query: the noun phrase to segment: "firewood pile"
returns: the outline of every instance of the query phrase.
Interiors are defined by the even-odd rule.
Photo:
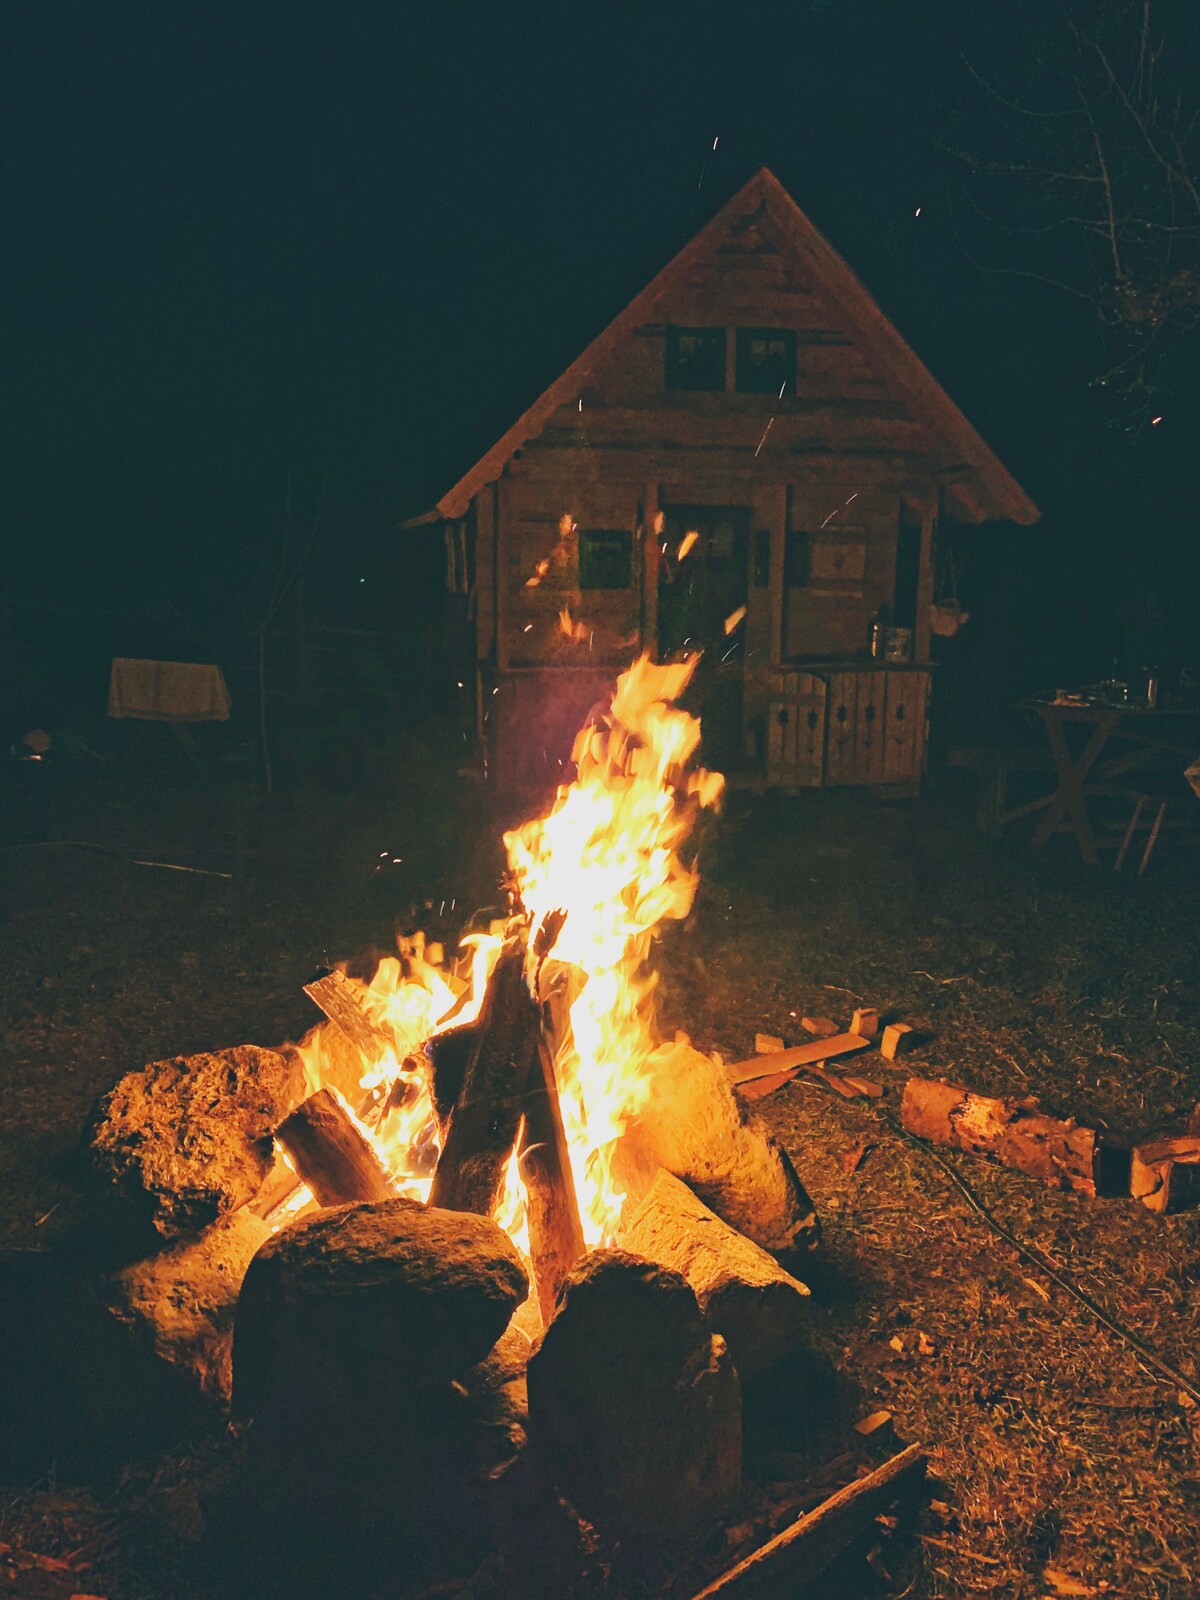
[[[586,1246],[554,1074],[571,975],[527,949],[524,925],[510,923],[476,1019],[431,1039],[420,1060],[443,1136],[426,1202],[404,1195],[369,1134],[366,1106],[350,1099],[372,1041],[344,1013],[350,986],[341,985],[315,1050],[240,1048],[153,1064],[125,1076],[92,1112],[84,1139],[103,1250],[75,1251],[53,1291],[62,1364],[96,1423],[130,1433],[231,1424],[243,1443],[235,1519],[250,1565],[311,1575],[323,1552],[360,1548],[419,1587],[490,1572],[486,1594],[568,1593],[599,1560],[688,1595],[717,1580],[721,1593],[787,1594],[818,1573],[918,1481],[923,1461],[910,1451],[880,1481],[854,1480],[845,1506],[816,1517],[811,1485],[795,1486],[783,1513],[744,1472],[743,1406],[746,1389],[782,1380],[809,1347],[809,1290],[798,1274],[819,1240],[816,1213],[788,1156],[738,1094],[724,1066],[681,1040],[662,1047],[649,1099],[618,1145],[616,1166],[626,1197],[618,1236],[602,1248]],[[519,1250],[495,1218],[514,1161],[526,1186],[527,1245]],[[304,1064],[316,1055],[332,1080],[315,1086]]]

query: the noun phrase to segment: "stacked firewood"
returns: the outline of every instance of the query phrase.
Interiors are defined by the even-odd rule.
[[[615,1247],[586,1251],[554,1072],[580,976],[529,950],[517,926],[503,945],[478,1019],[431,1040],[426,1064],[442,1141],[427,1206],[403,1197],[358,1119],[354,1096],[364,1053],[380,1046],[344,983],[320,987],[328,1083],[314,1091],[295,1052],[246,1047],[152,1065],[127,1076],[98,1105],[85,1132],[88,1162],[117,1257],[63,1288],[63,1344],[107,1424],[150,1410],[162,1421],[167,1393],[246,1432],[243,1535],[273,1569],[293,1558],[309,1579],[322,1551],[355,1544],[433,1584],[498,1559],[514,1593],[567,1593],[594,1542],[641,1574],[664,1573],[691,1551],[689,1573],[721,1570],[721,1528],[744,1518],[742,1395],[808,1344],[807,1287],[795,1273],[818,1240],[816,1213],[788,1157],[738,1094],[720,1063],[682,1042],[659,1049],[648,1100],[617,1147],[616,1173],[628,1197]],[[766,1558],[779,1593],[820,1566],[921,1467],[914,1455],[868,1494],[852,1494],[832,1540],[823,1521]],[[527,1193],[528,1260],[492,1219],[515,1156]],[[286,1554],[267,1529],[289,1528]]]

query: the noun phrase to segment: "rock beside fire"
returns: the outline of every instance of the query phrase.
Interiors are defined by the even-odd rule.
[[[529,1291],[522,1261],[504,1232],[488,1218],[424,1207],[413,1200],[399,1199],[341,1206],[302,1218],[274,1236],[254,1257],[242,1288],[234,1336],[233,1397],[235,1414],[271,1425],[302,1412],[312,1399],[314,1374],[319,1373],[323,1405],[333,1410],[398,1392],[409,1393],[451,1378],[482,1360],[504,1332],[513,1311]]]
[[[85,1135],[92,1170],[105,1186],[165,1238],[194,1234],[254,1198],[272,1164],[272,1132],[299,1102],[304,1092],[303,1072],[297,1057],[249,1045],[218,1052],[159,1061],[126,1075],[96,1104]]]
[[[799,1348],[809,1327],[808,1288],[784,1270],[768,1253],[720,1220],[684,1183],[661,1170],[621,1234],[621,1247],[682,1274],[694,1292],[711,1329],[725,1338],[741,1379],[761,1373]]]
[[[627,1132],[617,1156],[635,1193],[645,1190],[660,1167],[682,1180],[725,1222],[771,1254],[790,1255],[814,1249],[820,1240],[816,1212],[785,1150],[736,1095],[724,1071],[708,1056],[679,1043],[662,1047],[653,1058],[649,1099]]]
[[[147,1257],[100,1273],[82,1253],[48,1276],[46,1324],[57,1360],[81,1413],[96,1427],[112,1435],[153,1435],[220,1419],[230,1397],[232,1330],[240,1286],[251,1258],[270,1235],[261,1219],[244,1209],[213,1224],[199,1239],[174,1242]]]
[[[684,1277],[622,1251],[600,1249],[586,1258],[567,1278],[558,1312],[528,1368],[530,1438],[561,1493],[583,1516],[639,1563],[666,1555],[703,1534],[733,1508],[741,1489],[741,1418],[739,1381],[723,1340],[711,1332]]]

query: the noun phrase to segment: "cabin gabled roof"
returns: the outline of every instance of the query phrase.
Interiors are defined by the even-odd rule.
[[[788,247],[807,265],[821,292],[843,317],[847,334],[903,392],[915,416],[953,446],[973,472],[971,477],[948,486],[946,492],[968,521],[1009,520],[1028,526],[1041,516],[1038,509],[887,318],[860,280],[802,211],[771,171],[764,166],[749,180],[521,416],[480,460],[437,502],[436,513],[447,518],[462,517],[475,494],[500,476],[515,452],[539,434],[558,407],[573,400],[626,336],[653,317],[657,303],[684,280],[690,266],[716,244],[734,219],[750,205],[764,204]]]

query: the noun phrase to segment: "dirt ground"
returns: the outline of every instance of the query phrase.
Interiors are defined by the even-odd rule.
[[[7,1246],[8,1321],[18,1321],[21,1265],[70,1236],[87,1205],[70,1180],[72,1154],[87,1107],[126,1070],[167,1054],[296,1037],[315,1017],[300,987],[322,963],[388,947],[399,926],[450,936],[497,892],[499,824],[478,790],[439,755],[415,745],[356,790],[264,796],[248,786],[201,787],[172,765],[121,773],[27,765],[5,772],[0,859],[0,1245]],[[751,1054],[757,1030],[796,1037],[805,1011],[846,1019],[860,1000],[918,1024],[928,1041],[906,1068],[1024,1095],[1126,1137],[1179,1126],[1200,1098],[1200,1030],[1196,1021],[1200,882],[1196,853],[1167,837],[1144,879],[1083,867],[1067,840],[1035,854],[1022,839],[974,836],[969,795],[945,791],[901,803],[851,793],[732,799],[702,847],[703,889],[691,921],[663,941],[662,1024],[733,1060]],[[1102,1595],[1163,1600],[1200,1596],[1200,1410],[993,1231],[935,1159],[892,1126],[905,1073],[873,1058],[868,1069],[888,1086],[881,1111],[801,1079],[760,1104],[787,1145],[823,1219],[823,1260],[812,1276],[814,1341],[843,1379],[846,1439],[853,1415],[890,1411],[886,1437],[929,1446],[935,1499],[907,1553],[877,1564],[874,1592],[912,1597]],[[120,1464],[78,1461],[48,1426],[43,1450],[27,1439],[0,1486],[0,1594],[142,1600],[216,1600],[235,1591],[204,1562],[205,1487],[220,1441]],[[1021,1175],[949,1155],[981,1205],[1011,1234],[1030,1243],[1193,1384],[1200,1382],[1200,1215],[1156,1218],[1132,1202],[1060,1196]],[[132,864],[131,857],[228,874],[219,877]]]

